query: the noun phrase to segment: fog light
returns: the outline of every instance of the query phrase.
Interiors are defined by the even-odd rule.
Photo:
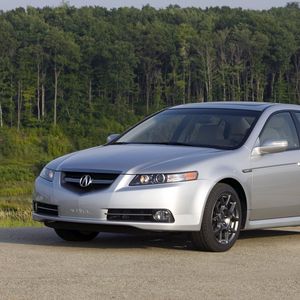
[[[153,214],[153,219],[158,222],[161,222],[170,223],[174,222],[174,219],[172,213],[168,210],[159,210],[154,213]]]

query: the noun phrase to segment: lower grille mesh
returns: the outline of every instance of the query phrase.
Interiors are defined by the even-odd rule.
[[[158,222],[153,217],[156,212],[160,210],[156,209],[108,209],[107,216],[107,220],[109,221],[136,222]],[[169,222],[174,222],[174,219],[172,215]]]

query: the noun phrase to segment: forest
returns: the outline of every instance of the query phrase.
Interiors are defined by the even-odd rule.
[[[120,132],[152,112],[174,105],[192,102],[221,101],[258,101],[300,103],[300,8],[298,2],[290,2],[284,7],[261,11],[237,9],[227,7],[202,9],[198,8],[182,8],[173,5],[161,10],[147,5],[141,9],[131,8],[108,9],[100,7],[88,7],[76,8],[63,2],[61,6],[53,8],[19,8],[6,12],[0,11],[0,170],[2,178],[0,185],[0,197],[30,194],[34,178],[44,164],[51,159],[64,153],[104,143],[108,134]]]

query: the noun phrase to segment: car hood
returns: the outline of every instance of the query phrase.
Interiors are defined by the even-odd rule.
[[[63,171],[71,170],[76,171],[100,171],[119,172],[125,174],[136,174],[142,172],[170,172],[187,171],[187,168],[192,166],[201,160],[224,151],[211,148],[205,148],[181,146],[159,145],[137,145],[132,144],[122,145],[110,145],[97,147],[84,150],[66,155],[51,162],[48,167],[56,170]]]

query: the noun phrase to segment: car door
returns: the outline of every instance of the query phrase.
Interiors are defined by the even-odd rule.
[[[251,159],[253,180],[250,219],[257,220],[298,216],[300,215],[300,161],[299,140],[294,121],[290,112],[279,112],[270,116],[260,134],[256,143],[256,146],[262,145],[266,140],[284,140],[288,142],[288,146],[285,151],[277,153],[271,153],[260,155],[252,155]]]

